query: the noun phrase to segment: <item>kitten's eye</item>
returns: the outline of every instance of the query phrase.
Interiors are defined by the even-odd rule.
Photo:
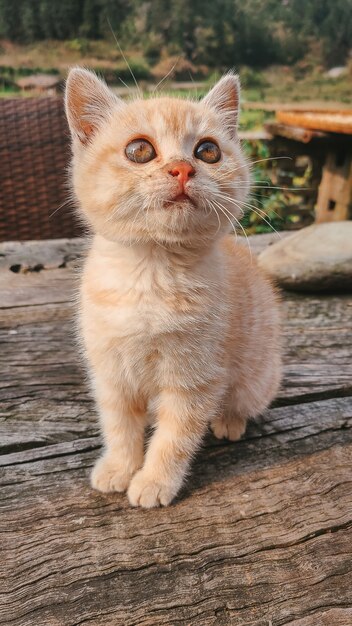
[[[146,163],[152,160],[156,157],[156,153],[154,148],[152,144],[148,141],[144,139],[136,139],[128,144],[125,149],[125,153],[128,159],[134,162],[139,163]]]
[[[215,163],[219,161],[221,157],[221,153],[220,149],[217,144],[209,140],[205,140],[200,142],[196,148],[194,152],[194,156],[198,159],[211,164]]]

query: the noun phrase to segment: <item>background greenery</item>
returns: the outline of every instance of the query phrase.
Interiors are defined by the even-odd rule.
[[[24,43],[50,39],[64,40],[81,39],[78,45],[84,45],[84,40],[105,38],[110,37],[108,18],[123,46],[134,46],[142,51],[147,60],[154,63],[164,54],[184,54],[187,59],[197,64],[219,69],[229,66],[245,64],[254,67],[264,67],[274,63],[292,64],[306,56],[307,48],[318,46],[321,59],[327,66],[345,63],[351,45],[352,37],[352,0],[172,0],[74,0],[0,0],[0,37]]]

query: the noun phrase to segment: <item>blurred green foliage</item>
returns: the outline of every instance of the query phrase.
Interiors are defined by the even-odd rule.
[[[248,234],[259,233],[266,233],[275,231],[296,229],[306,225],[314,220],[313,207],[308,205],[302,192],[311,186],[312,169],[308,160],[301,176],[295,175],[294,168],[285,173],[285,160],[277,159],[272,156],[267,142],[261,141],[246,141],[242,143],[251,167],[251,190],[249,198],[244,206],[245,214],[240,223]],[[283,184],[280,179],[284,174],[289,183]]]
[[[86,53],[90,41],[102,38],[112,38],[109,22],[124,48],[134,48],[142,52],[149,63],[154,64],[164,57],[180,54],[192,62],[221,70],[227,67],[246,65],[256,68],[264,67],[274,63],[292,64],[303,58],[311,46],[319,46],[321,59],[329,66],[344,63],[348,57],[352,38],[352,0],[288,0],[282,1],[270,0],[174,0],[64,0],[0,0],[0,37],[23,43],[33,42],[45,39],[70,40],[73,47]],[[261,87],[261,77],[249,72],[248,86]]]
[[[141,60],[136,60],[129,58],[129,68],[125,62],[119,62],[115,64],[113,68],[98,67],[92,68],[97,74],[105,79],[108,84],[117,84],[122,81],[125,83],[131,82],[131,70],[137,81],[147,80],[151,78],[150,68]]]

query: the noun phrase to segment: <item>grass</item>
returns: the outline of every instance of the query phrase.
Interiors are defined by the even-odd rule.
[[[266,87],[256,88],[249,88],[245,93],[246,100],[254,102],[263,101],[268,103],[279,102],[326,101],[343,102],[341,103],[352,104],[351,74],[350,72],[336,79],[329,78],[321,68],[315,68],[310,72],[305,75],[297,75],[294,68],[288,70],[287,68],[268,69],[265,73],[268,81]]]
[[[83,39],[77,39],[64,42],[59,41],[47,40],[33,44],[21,45],[2,40],[0,43],[0,66],[7,66],[15,68],[42,68],[44,72],[48,68],[56,68],[64,75],[69,67],[73,65],[84,65],[88,67],[97,67],[101,66],[113,68],[123,57],[112,43],[103,40],[99,41],[89,42]],[[131,57],[129,51],[125,52]]]
[[[89,41],[83,38],[78,38],[70,41],[62,42],[49,40],[26,45],[14,44],[8,41],[0,40],[0,95],[9,93],[8,89],[1,88],[1,77],[8,77],[9,72],[17,77],[32,72],[58,72],[64,78],[69,67],[75,65],[83,65],[106,75],[108,82],[119,82],[116,76],[117,72],[123,80],[131,82],[128,70],[121,54],[113,41]],[[238,68],[242,80],[244,101],[273,103],[278,102],[294,102],[314,100],[343,102],[352,105],[352,95],[351,84],[352,66],[347,74],[336,79],[327,77],[324,69],[319,64],[318,59],[300,63],[293,67],[281,66],[271,67],[261,71],[246,67]],[[138,50],[125,49],[124,52],[135,72],[143,80],[151,79],[150,72],[151,68]],[[210,74],[204,85],[204,91],[220,76],[219,72]]]

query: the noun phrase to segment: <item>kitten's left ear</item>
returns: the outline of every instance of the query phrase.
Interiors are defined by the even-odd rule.
[[[228,73],[216,83],[216,84],[203,99],[202,102],[219,113],[223,118],[224,124],[231,137],[235,137],[238,129],[239,106],[240,102],[240,86],[239,77],[233,73]]]
[[[88,139],[92,137],[99,127],[109,116],[116,106],[123,106],[122,101],[110,91],[105,82],[100,79],[93,73],[83,68],[77,67],[71,70],[66,81],[65,108],[68,121],[73,138],[78,138],[82,144],[87,143]]]

